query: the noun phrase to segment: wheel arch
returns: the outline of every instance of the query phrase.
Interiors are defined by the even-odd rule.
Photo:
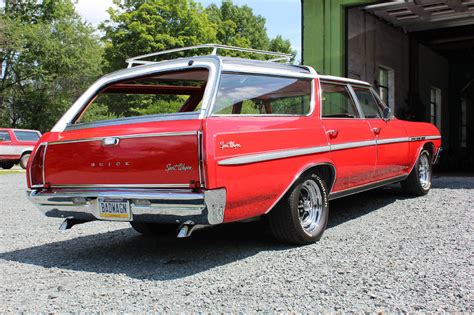
[[[434,157],[435,149],[435,144],[429,140],[418,147],[416,155],[416,159],[413,162],[408,173],[412,173],[411,172],[416,164],[421,154],[424,150],[428,150],[428,151],[430,154],[431,161],[433,161]]]
[[[336,179],[337,174],[336,169],[333,163],[329,162],[318,162],[306,166],[301,169],[297,174],[293,180],[286,189],[277,200],[264,214],[268,214],[288,193],[292,189],[299,179],[308,174],[317,174],[322,176],[327,186],[329,196],[334,186]]]
[[[32,149],[28,149],[26,150],[25,150],[21,153],[20,158],[20,159],[26,154],[31,154],[32,153]]]

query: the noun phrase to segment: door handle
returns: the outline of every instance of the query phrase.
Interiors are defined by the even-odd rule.
[[[329,130],[328,129],[327,134],[330,138],[336,138],[338,135],[338,131],[336,130]]]
[[[373,131],[375,135],[379,135],[381,131],[381,128],[376,127],[378,128],[373,128],[372,131]]]

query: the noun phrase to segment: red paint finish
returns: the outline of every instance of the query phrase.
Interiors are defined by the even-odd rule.
[[[319,162],[325,161],[329,158],[327,154],[319,157],[312,155],[301,156],[240,165],[218,165],[219,161],[232,158],[258,153],[270,153],[285,150],[327,146],[327,142],[324,138],[324,131],[321,124],[314,121],[313,117],[273,117],[269,119],[265,117],[213,117],[206,120],[204,132],[206,136],[207,160],[208,182],[210,187],[225,187],[227,191],[227,205],[225,215],[225,221],[234,221],[261,215],[268,211],[275,202],[295,179],[296,175],[301,173],[306,167]],[[230,142],[240,146],[236,148],[221,147]]]
[[[199,181],[198,162],[198,141],[197,134],[193,135],[184,135],[159,137],[155,136],[120,139],[117,146],[105,146],[101,140],[54,144],[48,145],[46,156],[45,171],[45,180],[54,187],[57,185],[118,184],[130,185],[149,184],[171,185],[182,184],[183,186],[190,185],[191,181]]]
[[[407,170],[410,164],[408,159],[409,149],[409,142],[406,140],[408,136],[404,127],[406,123],[395,118],[391,120],[385,121],[379,118],[377,119],[367,119],[377,141],[393,140],[400,139],[406,139],[403,141],[377,145],[377,161],[373,180],[381,180],[392,177],[403,175]]]
[[[371,145],[362,147],[339,150],[335,150],[330,153],[331,159],[337,167],[337,178],[333,190],[334,192],[369,183],[372,179],[376,163],[376,145]],[[322,119],[326,132],[328,133],[327,138],[331,146],[343,145],[353,142],[373,141],[375,137],[367,121],[363,119],[347,119],[326,118]]]
[[[331,192],[338,192],[384,179],[409,174],[424,144],[433,144],[435,153],[441,144],[439,139],[410,141],[412,137],[439,136],[439,131],[431,124],[406,122],[401,120],[320,118],[320,95],[318,80],[315,79],[314,101],[316,105],[310,116],[220,116],[198,119],[152,122],[81,129],[45,134],[39,142],[48,143],[44,168],[46,182],[53,186],[60,185],[171,185],[189,185],[193,182],[201,181],[205,189],[226,188],[227,196],[224,222],[231,222],[259,216],[268,212],[305,170],[320,164],[331,165],[336,169],[336,180]],[[290,156],[231,165],[220,164],[225,160],[258,155],[272,156],[279,152],[287,152]],[[124,136],[116,146],[104,146],[102,138]],[[161,137],[156,134],[192,131],[193,135],[177,135]],[[321,148],[321,152],[291,155],[299,150]],[[387,144],[377,144],[376,141],[398,139],[405,137],[405,141]],[[202,174],[198,173],[200,161],[202,165]],[[363,145],[355,147],[349,145],[358,143]],[[198,133],[203,134],[199,143]],[[198,159],[201,150],[202,162]]]

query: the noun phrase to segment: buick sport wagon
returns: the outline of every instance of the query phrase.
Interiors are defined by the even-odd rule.
[[[76,224],[95,220],[126,221],[141,234],[156,235],[176,231],[178,237],[188,237],[194,230],[223,223],[261,219],[267,220],[273,234],[280,241],[295,244],[308,244],[320,239],[327,226],[330,200],[398,182],[406,193],[415,196],[426,195],[431,188],[432,168],[440,152],[441,138],[436,126],[428,123],[403,121],[394,117],[371,86],[366,82],[318,74],[313,68],[285,63],[289,56],[276,53],[209,44],[140,56],[127,60],[129,68],[102,77],[80,97],[49,132],[43,135],[35,148],[27,169],[28,197],[46,216],[65,218],[60,229],[67,229]],[[230,51],[263,58],[224,57],[217,51]],[[187,57],[178,54],[211,49],[210,54]]]

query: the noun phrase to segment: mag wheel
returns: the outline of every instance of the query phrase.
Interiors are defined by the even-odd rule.
[[[23,155],[20,160],[20,166],[24,169],[26,169],[28,161],[30,157],[30,155],[31,154],[27,153]]]
[[[274,236],[283,242],[302,245],[312,243],[320,239],[326,227],[328,218],[328,199],[326,185],[322,179],[316,174],[310,174],[301,179],[273,210],[269,213],[269,220],[271,229]]]
[[[426,195],[429,191],[431,187],[432,175],[432,163],[431,157],[428,151],[424,150],[420,155],[409,176],[405,180],[401,182],[402,188],[405,192],[411,195],[415,196],[419,196]]]
[[[132,221],[130,223],[133,229],[139,233],[148,236],[155,236],[162,235],[171,234],[175,231],[177,234],[178,225],[172,224],[160,224],[156,223],[138,222]]]

